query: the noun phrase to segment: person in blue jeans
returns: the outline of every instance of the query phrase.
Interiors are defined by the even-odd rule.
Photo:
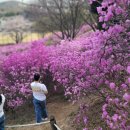
[[[5,117],[3,108],[4,106],[5,101],[5,97],[2,93],[0,96],[0,130],[4,130]]]
[[[35,109],[36,118],[36,122],[39,123],[48,119],[48,115],[46,107],[46,95],[48,92],[48,91],[45,85],[41,83],[40,82],[40,74],[36,73],[35,75],[34,73],[34,82],[31,83],[32,93],[33,91],[33,102]]]

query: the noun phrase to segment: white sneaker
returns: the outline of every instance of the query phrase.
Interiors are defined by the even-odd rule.
[[[49,119],[47,118],[42,118],[42,121],[47,121]]]
[[[48,120],[48,118],[43,119],[46,120]]]

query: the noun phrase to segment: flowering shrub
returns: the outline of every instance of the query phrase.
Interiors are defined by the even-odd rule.
[[[129,130],[129,120],[130,108],[129,104],[130,100],[130,93],[129,89],[130,81],[130,64],[129,60],[130,54],[129,55],[130,49],[130,19],[129,15],[130,1],[128,0],[103,0],[100,7],[97,8],[99,15],[99,21],[104,23],[103,25],[104,31],[97,31],[90,34],[86,36],[80,37],[72,41],[64,40],[60,42],[60,44],[53,46],[45,46],[41,43],[45,41],[39,41],[32,44],[29,48],[22,52],[17,52],[10,55],[2,62],[1,73],[3,74],[0,81],[1,85],[1,89],[5,92],[8,98],[8,106],[13,108],[21,105],[30,97],[31,93],[29,85],[32,80],[34,72],[39,71],[46,76],[46,69],[53,75],[53,80],[57,82],[64,87],[65,95],[74,102],[85,97],[88,92],[93,93],[98,92],[98,95],[102,98],[103,102],[102,109],[102,115],[101,120],[104,120],[106,127],[113,130]],[[80,106],[80,110],[77,116],[76,121],[82,125],[83,130],[87,130],[88,125],[88,121],[87,112],[89,107],[87,103]],[[103,130],[99,127],[94,130]],[[56,85],[54,88],[58,90]]]
[[[30,83],[32,82],[34,73],[40,71],[43,75],[43,70],[47,69],[46,68],[47,57],[47,53],[45,49],[45,46],[39,41],[33,43],[28,50],[26,50],[23,52],[15,52],[11,54],[6,58],[4,60],[1,69],[3,75],[1,77],[2,81],[1,84],[1,88],[4,92],[7,97],[8,100],[7,105],[12,108],[16,108],[26,102],[26,101],[30,96],[32,93],[30,87]]]
[[[118,112],[120,117],[125,114],[126,114],[125,108],[121,109],[122,113],[116,107],[114,103],[112,104],[108,100],[120,100],[119,102],[123,104],[124,103],[123,96],[128,90],[129,83],[127,71],[129,71],[129,64],[128,60],[129,56],[127,50],[129,50],[129,44],[124,37],[125,35],[128,39],[126,31],[124,26],[116,25],[109,28],[108,31],[102,32],[97,31],[96,33],[92,34],[86,38],[81,38],[72,42],[62,41],[61,45],[59,45],[52,49],[51,56],[49,56],[50,60],[50,70],[53,74],[54,80],[56,80],[60,83],[65,87],[65,95],[71,97],[72,101],[76,102],[75,101],[85,96],[88,91],[97,90],[103,98],[105,103],[107,101],[107,107],[111,108],[115,107]],[[112,129],[117,129],[117,125],[119,129],[123,129],[122,125],[118,125],[117,122],[113,124],[112,128],[111,123],[115,120],[107,121],[107,120],[114,117],[118,113],[113,114],[113,116],[109,118],[109,112],[106,112],[104,108],[102,113],[108,113],[107,117],[102,119],[106,119],[107,125]],[[120,124],[125,121],[120,118]],[[122,105],[119,104],[118,108],[122,108]],[[129,99],[127,94],[125,98]],[[104,88],[100,89],[101,86],[104,86]],[[122,124],[125,125],[127,124]]]
[[[30,46],[31,43],[25,44],[27,43],[23,44],[12,45],[0,46],[0,62],[2,62],[4,58],[11,54],[15,52],[21,52],[27,50]]]
[[[72,100],[74,101],[80,98],[82,94],[84,95],[88,89],[89,88],[91,88],[92,83],[92,79],[93,81],[97,80],[98,81],[100,78],[100,74],[98,78],[97,75],[97,74],[100,70],[96,67],[100,64],[94,59],[98,59],[98,53],[100,49],[100,44],[98,43],[102,42],[102,39],[98,41],[98,37],[97,36],[98,34],[100,38],[100,32],[95,33],[97,34],[92,34],[92,36],[90,37],[85,38],[81,38],[77,40],[69,42],[70,41],[62,41],[61,45],[59,45],[55,47],[53,47],[51,54],[49,57],[50,63],[50,71],[52,72],[54,79],[55,80],[56,80],[60,83],[65,87],[65,96],[70,95]],[[93,82],[93,86],[97,84],[97,82]],[[93,39],[90,38],[93,37]]]
[[[74,41],[68,43],[63,41],[61,45],[57,47],[50,59],[51,62],[55,64],[50,67],[55,79],[59,82],[64,85],[65,89],[65,95],[69,95],[73,101],[80,99],[85,96],[87,91],[94,90],[96,89],[100,94],[104,100],[104,104],[102,109],[103,113],[102,115],[102,119],[105,119],[106,125],[111,129],[120,129],[124,130],[129,128],[129,116],[128,116],[130,112],[129,107],[129,80],[130,82],[129,73],[129,65],[130,67],[129,58],[129,52],[130,48],[129,43],[130,40],[129,35],[130,35],[129,30],[130,26],[129,21],[129,10],[130,4],[129,0],[121,1],[109,0],[111,1],[104,0],[101,5],[98,9],[99,17],[100,20],[103,19],[103,20],[99,22],[104,22],[103,27],[108,30],[104,31],[97,31],[91,36]]]

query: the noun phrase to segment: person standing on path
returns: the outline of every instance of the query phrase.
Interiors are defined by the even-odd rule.
[[[3,108],[4,106],[5,101],[5,97],[2,93],[0,96],[0,130],[4,130],[5,117]]]
[[[46,95],[48,92],[48,91],[45,85],[41,83],[40,82],[40,74],[36,73],[35,75],[34,73],[34,82],[31,83],[31,86],[33,94],[33,102],[35,109],[36,118],[36,122],[39,123],[48,119],[48,116],[46,106]]]

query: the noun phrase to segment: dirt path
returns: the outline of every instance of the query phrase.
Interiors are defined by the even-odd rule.
[[[53,99],[48,102],[47,107],[49,115],[50,117],[50,115],[54,115],[57,121],[57,124],[60,126],[61,130],[72,130],[70,121],[69,120],[71,114],[72,116],[73,112],[75,112],[78,108],[78,106],[76,105],[71,105],[73,104],[66,101],[66,100],[60,97],[54,97]],[[12,119],[11,114],[8,116],[7,115],[7,120],[6,124],[21,124],[34,123],[35,121],[34,109],[32,105],[30,108],[26,109],[25,108],[19,111],[16,115],[16,119],[14,120]],[[34,126],[19,128],[12,128],[14,129],[10,128],[6,129],[7,130],[51,130],[50,125],[51,124],[43,124],[45,125],[38,126]],[[25,114],[26,112],[26,116]]]

